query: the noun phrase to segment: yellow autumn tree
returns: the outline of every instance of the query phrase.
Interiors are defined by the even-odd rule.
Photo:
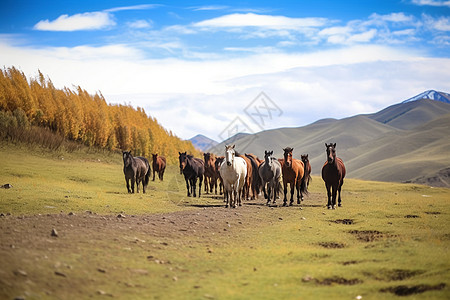
[[[83,143],[88,146],[111,150],[132,150],[134,155],[140,155],[148,157],[153,153],[166,156],[169,163],[177,163],[178,152],[186,151],[198,157],[202,154],[193,147],[191,142],[182,140],[159,124],[156,119],[148,115],[142,107],[133,108],[131,105],[109,104],[100,92],[92,95],[78,86],[73,90],[66,87],[59,89],[55,88],[51,80],[38,71],[38,75],[28,81],[24,73],[13,67],[0,70],[0,112],[11,114],[6,116],[17,123],[44,127],[60,134],[67,139]]]

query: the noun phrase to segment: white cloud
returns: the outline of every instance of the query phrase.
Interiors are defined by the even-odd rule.
[[[423,17],[425,24],[426,27],[431,30],[446,31],[450,31],[450,17],[443,17],[437,18],[437,19],[425,14],[424,13],[422,17]]]
[[[77,14],[70,16],[65,14],[60,16],[55,20],[51,21],[47,20],[42,20],[37,23],[34,27],[35,30],[48,31],[68,31],[89,30],[93,30],[104,29],[108,27],[114,26],[116,24],[114,20],[112,15],[107,12],[86,12],[88,13]]]
[[[384,15],[380,15],[376,13],[372,14],[369,18],[369,19],[368,23],[372,23],[379,24],[383,22],[404,23],[409,23],[413,21],[414,17],[410,15],[406,15],[402,12],[400,13],[393,13]]]
[[[117,7],[104,10],[106,12],[113,12],[129,10],[143,10],[155,8],[162,5],[154,4],[143,4],[143,5],[125,6],[121,7]]]
[[[132,28],[133,29],[147,29],[152,27],[152,22],[147,20],[135,20],[137,21],[129,22],[127,23],[128,27]]]
[[[324,18],[291,18],[283,16],[262,15],[251,13],[242,14],[240,13],[226,15],[192,24],[195,27],[210,29],[230,28],[247,27],[257,27],[269,29],[280,30],[284,29],[291,30],[298,30],[305,27],[317,27],[324,26],[328,21]]]
[[[230,7],[223,5],[205,5],[207,6],[202,6],[192,7],[191,9],[195,11],[205,11],[218,10],[222,10],[227,9]]]
[[[450,7],[450,1],[434,0],[412,0],[412,3],[417,5],[426,6],[438,6],[436,7],[445,6]]]

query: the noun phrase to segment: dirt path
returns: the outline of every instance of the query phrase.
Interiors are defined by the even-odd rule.
[[[56,214],[25,216],[19,216],[0,214],[0,254],[2,267],[0,271],[0,298],[23,297],[21,291],[30,291],[39,287],[42,293],[62,297],[74,289],[74,285],[83,285],[83,280],[75,280],[70,283],[60,282],[60,278],[88,277],[95,282],[96,272],[107,272],[112,276],[111,265],[100,257],[96,258],[91,254],[112,256],[111,261],[116,261],[116,257],[123,256],[123,249],[133,249],[129,255],[129,260],[136,260],[136,255],[147,256],[138,258],[163,264],[171,260],[170,255],[165,254],[165,249],[177,249],[194,248],[206,253],[215,251],[230,238],[236,239],[241,233],[242,229],[277,222],[292,215],[298,215],[300,208],[296,206],[286,208],[265,206],[263,200],[245,202],[244,205],[235,209],[225,208],[220,201],[213,205],[192,207],[187,210],[165,214],[135,215],[120,214],[116,215],[99,215],[94,212],[87,211],[80,213],[63,212]],[[147,271],[118,264],[113,270],[143,272]],[[315,202],[317,195],[311,195],[306,203]],[[36,296],[35,292],[24,292],[29,296]],[[84,271],[84,275],[75,273]]]

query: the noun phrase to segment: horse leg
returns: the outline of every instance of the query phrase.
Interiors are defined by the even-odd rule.
[[[187,191],[187,197],[190,197],[191,196],[189,183],[189,179],[185,178],[186,185]]]
[[[126,185],[128,194],[129,193],[131,193],[129,181],[130,180],[125,177]]]
[[[204,177],[205,184],[204,187],[204,191],[207,195],[209,193],[208,190],[208,186],[207,188],[208,182],[208,178],[205,174]]]
[[[301,190],[301,181],[297,181],[296,183],[297,195],[297,204],[300,204],[303,199],[303,196]]]
[[[144,195],[146,192],[145,178],[141,180],[142,187],[143,193]]]
[[[203,180],[203,178],[201,175],[199,178],[199,197],[198,195],[199,199],[201,195],[201,188]],[[205,184],[206,186],[206,183]]]
[[[338,187],[337,185],[333,185],[332,188],[332,209],[336,209],[336,199]]]
[[[290,185],[290,192],[291,194],[289,206],[292,206],[294,201],[293,199],[294,197],[295,185],[296,184],[291,182]]]
[[[287,206],[287,181],[285,181],[283,180],[284,196],[283,202],[283,206]]]
[[[272,193],[271,188],[271,187],[269,184],[267,187],[267,205],[270,205],[271,203],[271,191]]]
[[[342,181],[339,186],[338,189],[338,207],[342,207],[341,200],[341,189],[343,182],[344,181]]]
[[[155,172],[156,172],[154,167],[153,169],[153,177],[152,181],[155,181]]]
[[[327,184],[326,183],[327,195],[328,199],[327,208],[330,209],[332,208],[331,201],[331,185]]]
[[[194,199],[196,196],[196,188],[197,178],[195,177],[191,179],[191,186]],[[199,194],[201,191],[202,190],[199,190]]]
[[[137,176],[135,181],[136,185],[136,193],[139,193],[139,179]]]

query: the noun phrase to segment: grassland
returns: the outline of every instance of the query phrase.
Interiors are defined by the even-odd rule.
[[[450,190],[419,185],[373,182],[348,179],[343,186],[343,207],[332,211],[325,208],[325,191],[320,177],[314,177],[309,194],[301,207],[266,207],[263,199],[244,202],[244,206],[234,209],[225,209],[219,196],[207,195],[195,199],[186,197],[184,181],[175,166],[170,166],[163,181],[150,182],[147,194],[127,195],[123,176],[120,156],[95,152],[57,153],[36,149],[32,151],[18,146],[0,145],[0,184],[10,183],[14,188],[0,190],[0,299],[85,299],[89,298],[144,299],[326,299],[331,297],[339,299],[385,299],[402,297],[409,299],[448,299],[450,295]],[[57,230],[57,236],[52,236],[52,229]]]

